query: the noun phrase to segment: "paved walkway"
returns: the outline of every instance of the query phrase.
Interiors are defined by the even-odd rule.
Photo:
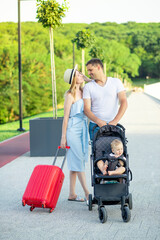
[[[128,150],[130,158],[130,164],[133,174],[133,180],[130,186],[130,191],[133,196],[133,209],[131,212],[132,216],[129,223],[124,223],[121,217],[120,206],[106,206],[108,214],[108,221],[102,225],[99,221],[97,207],[96,205],[90,213],[85,203],[67,202],[68,193],[69,179],[67,164],[64,165],[65,180],[56,209],[50,215],[47,209],[36,209],[32,212],[29,211],[29,206],[22,207],[21,201],[26,185],[34,167],[38,164],[52,164],[53,157],[30,157],[29,151],[15,160],[0,168],[0,239],[3,240],[60,240],[64,239],[69,240],[123,240],[160,240],[160,175],[159,171],[160,167],[160,105],[149,97],[141,93],[132,93],[128,99],[129,107],[121,123],[126,127],[126,133],[128,140]],[[90,180],[90,164],[89,161],[86,167],[87,183],[91,193],[92,191]],[[77,193],[83,196],[83,192],[79,183],[77,181]],[[58,157],[58,166],[63,158]]]

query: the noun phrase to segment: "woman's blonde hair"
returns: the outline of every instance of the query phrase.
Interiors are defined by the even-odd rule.
[[[70,88],[67,92],[67,93],[71,93],[72,97],[73,95],[74,100],[76,100],[76,70],[75,73],[73,77],[72,83]],[[80,84],[80,89],[83,93],[83,84],[84,83]]]

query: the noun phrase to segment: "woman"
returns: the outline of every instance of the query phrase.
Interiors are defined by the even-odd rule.
[[[68,200],[73,201],[84,202],[84,198],[82,198],[75,193],[76,179],[77,175],[85,194],[85,198],[88,200],[89,191],[86,185],[86,179],[84,169],[85,171],[85,163],[88,159],[88,133],[87,118],[84,114],[83,109],[83,100],[82,98],[83,90],[82,86],[84,82],[83,74],[78,71],[77,66],[73,69],[67,69],[64,74],[64,81],[72,85],[67,92],[65,97],[64,110],[64,116],[62,128],[61,145],[62,149],[66,147],[66,145],[70,146],[67,155],[67,161],[68,167],[70,171],[70,188]]]

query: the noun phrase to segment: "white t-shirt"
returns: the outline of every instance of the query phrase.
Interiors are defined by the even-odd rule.
[[[114,119],[117,114],[118,110],[118,93],[125,90],[125,89],[120,79],[109,77],[108,76],[105,86],[102,87],[93,80],[85,85],[83,91],[83,99],[91,99],[91,110],[95,116],[102,120],[106,121],[107,123]]]

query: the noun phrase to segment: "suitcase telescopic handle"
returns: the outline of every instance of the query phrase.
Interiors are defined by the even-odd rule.
[[[71,147],[67,146],[64,148],[66,149],[66,153],[65,153],[61,167],[62,170],[66,159],[66,157],[67,153],[70,148]],[[61,146],[58,146],[58,149],[57,149],[53,163],[54,166],[58,155],[58,153],[61,148]]]

